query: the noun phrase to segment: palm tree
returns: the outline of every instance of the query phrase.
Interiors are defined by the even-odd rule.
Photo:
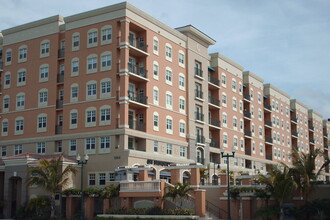
[[[308,200],[309,196],[313,190],[314,186],[314,182],[316,182],[319,175],[323,168],[330,164],[330,161],[328,156],[324,155],[323,151],[319,149],[315,149],[314,151],[310,151],[310,153],[307,153],[299,152],[295,149],[293,149],[292,152],[293,170],[294,174],[294,178],[299,188],[303,194],[305,200],[305,204]],[[317,170],[316,169],[315,162],[318,157],[324,157],[324,162],[321,167]]]
[[[183,200],[181,199],[186,198],[190,197],[189,196],[189,193],[193,191],[194,189],[190,187],[190,185],[186,183],[177,183],[173,186],[169,185],[167,188],[168,192],[166,193],[164,197],[166,198],[167,197],[172,198],[172,201],[175,201],[178,197],[181,201],[180,204],[180,208],[182,208],[182,204]]]
[[[63,187],[67,185],[69,180],[69,176],[71,173],[75,175],[77,171],[73,165],[68,165],[64,168],[62,163],[63,159],[63,155],[60,155],[58,158],[49,160],[45,159],[40,160],[39,165],[34,167],[29,167],[28,171],[29,173],[29,177],[27,181],[27,186],[36,185],[43,188],[50,193],[51,209],[51,218],[55,217],[55,194],[61,191]]]
[[[283,219],[283,206],[284,202],[291,198],[293,192],[296,188],[297,186],[294,180],[293,181],[292,173],[288,166],[282,163],[282,167],[280,167],[272,165],[267,176],[260,174],[257,177],[257,181],[261,183],[262,184],[266,185],[266,190],[268,190],[275,201],[276,201],[280,208],[280,218]]]
[[[103,201],[106,205],[104,209],[104,213],[106,212],[109,207],[110,209],[111,202],[110,204],[111,198],[119,197],[120,186],[119,184],[117,185],[110,184],[103,188],[101,192],[101,198],[102,196],[104,200]]]
[[[204,183],[204,180],[208,179],[209,175],[209,171],[208,168],[201,168],[199,169],[200,173],[200,177],[201,183]]]

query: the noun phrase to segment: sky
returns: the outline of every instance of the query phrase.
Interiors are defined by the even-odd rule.
[[[210,53],[219,52],[264,79],[265,83],[270,83],[290,95],[291,99],[297,99],[309,107],[322,114],[324,118],[330,118],[330,4],[330,0],[279,0],[275,1],[267,0],[155,0],[127,0],[133,5],[173,28],[179,27],[191,24],[215,40],[216,44],[209,48]],[[58,14],[65,17],[82,12],[122,2],[118,0],[22,0],[2,0],[0,11],[0,30],[2,30],[33,21]]]

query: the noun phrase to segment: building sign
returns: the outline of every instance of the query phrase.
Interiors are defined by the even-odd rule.
[[[150,164],[164,166],[168,166],[172,163],[167,162],[154,160],[148,159],[147,162],[147,164]]]

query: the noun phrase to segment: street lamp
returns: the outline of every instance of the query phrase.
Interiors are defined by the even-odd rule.
[[[84,160],[81,160],[81,158],[79,154],[78,154],[76,158],[78,166],[79,165],[81,165],[81,214],[80,219],[83,220],[84,218],[84,203],[83,186],[83,166],[87,164],[89,157],[87,154],[84,156]]]
[[[235,149],[233,147],[232,152],[232,154],[226,153],[225,152],[224,148],[221,148],[220,153],[221,151],[221,157],[223,158],[227,158],[227,176],[228,180],[227,191],[227,196],[228,212],[228,220],[231,220],[230,207],[230,181],[229,164],[229,159],[230,157],[234,157],[235,153]]]

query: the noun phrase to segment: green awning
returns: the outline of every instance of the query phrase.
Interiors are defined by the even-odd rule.
[[[208,70],[209,69],[213,71],[217,71],[215,69],[210,66],[208,66]]]

